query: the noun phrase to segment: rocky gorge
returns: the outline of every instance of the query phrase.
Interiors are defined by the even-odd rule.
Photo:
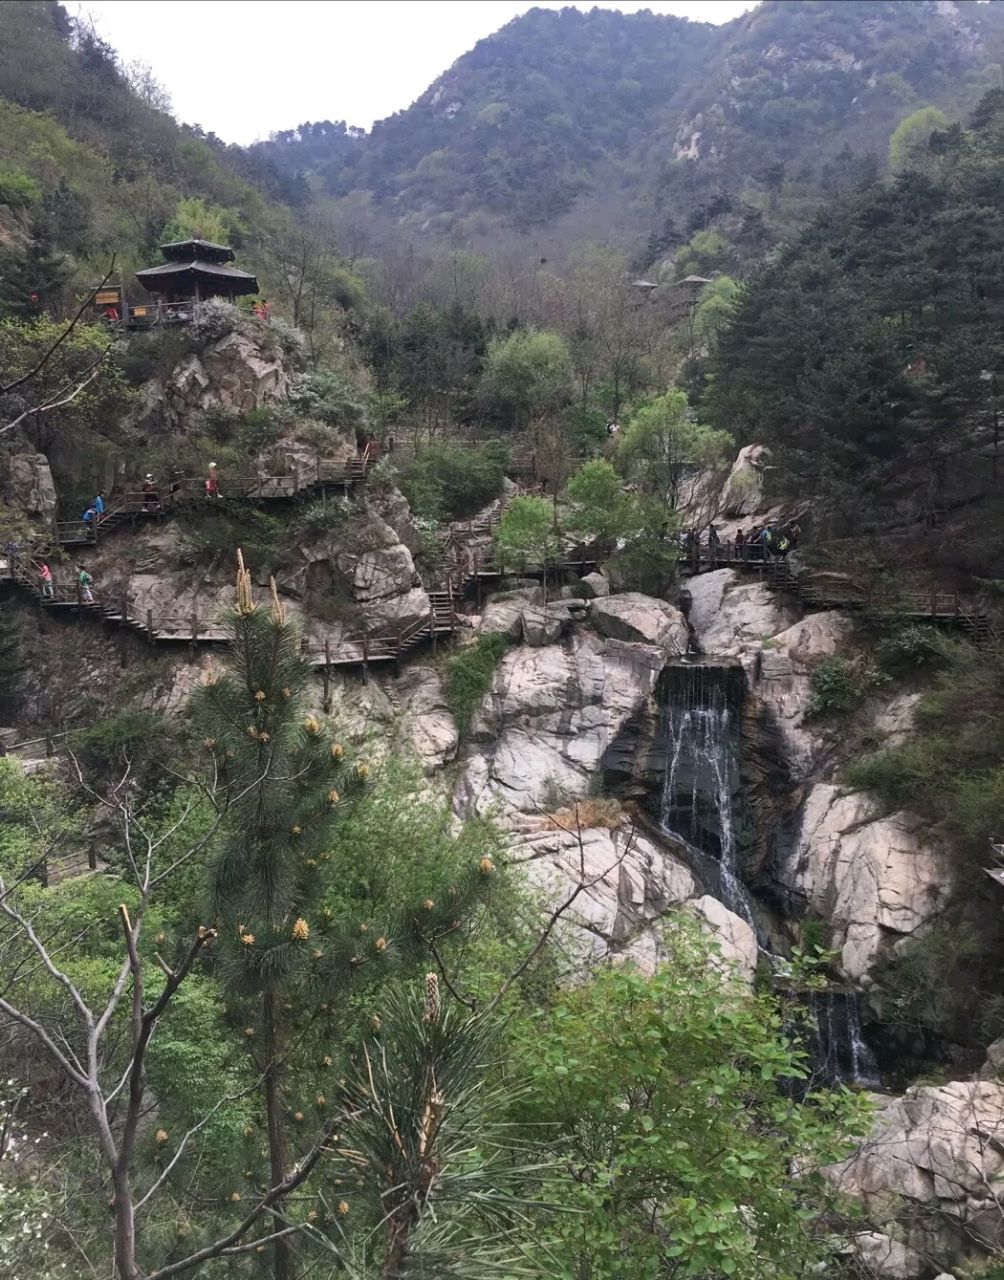
[[[723,965],[749,983],[772,983],[791,951],[816,935],[833,955],[827,972],[832,996],[819,1023],[821,1070],[842,1058],[832,1081],[866,1089],[877,1080],[835,1042],[882,1035],[881,961],[939,921],[954,888],[951,856],[915,813],[883,811],[871,795],[844,786],[840,737],[811,715],[812,671],[850,643],[853,622],[839,610],[808,612],[749,568],[723,568],[689,577],[680,602],[621,590],[604,572],[567,576],[558,599],[547,600],[537,581],[506,582],[480,605],[462,602],[457,647],[496,633],[508,642],[488,690],[462,735],[447,691],[443,660],[421,650],[396,673],[335,676],[330,709],[315,707],[370,756],[412,755],[428,787],[447,798],[456,817],[489,816],[507,833],[511,860],[546,903],[557,903],[581,885],[558,938],[566,980],[575,982],[596,965],[627,961],[650,973],[665,960],[666,919],[684,910],[713,936]],[[1004,1088],[992,1063],[981,1076],[912,1087],[900,1097],[877,1093],[873,1134],[831,1174],[868,1218],[855,1246],[865,1274],[896,1280],[930,1280],[975,1251],[992,1252],[1001,1242],[1000,1186],[1004,1165],[995,1133],[1004,1117]],[[386,482],[368,489],[345,516],[285,537],[274,568],[279,592],[309,640],[336,640],[352,629],[406,626],[429,615],[431,586],[419,568],[422,533],[400,491]],[[195,566],[185,551],[186,522],[176,519],[108,538],[86,553],[88,568],[112,596],[126,591],[140,613],[216,616],[231,596],[231,565],[222,556]],[[51,638],[25,677],[36,704],[83,709],[85,695],[129,681],[152,710],[176,711],[209,661],[136,653],[124,678],[118,655],[89,634],[83,642],[68,634],[74,624],[46,623]],[[172,431],[193,412],[228,405],[242,413],[288,395],[289,370],[250,347],[224,340],[182,363],[150,399],[163,421],[144,410],[135,421],[141,431]],[[23,449],[9,458],[5,494],[29,517],[52,519],[56,491],[46,456]],[[722,494],[723,511],[740,516],[759,509],[761,450],[744,449]],[[891,740],[910,735],[911,699],[876,697],[869,711],[873,733]],[[293,428],[258,461],[262,477],[295,471],[309,448]],[[345,432],[334,443],[348,457],[355,443]],[[254,565],[261,587],[270,574]]]

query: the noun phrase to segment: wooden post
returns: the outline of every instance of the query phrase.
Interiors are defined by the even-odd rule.
[[[191,617],[191,646],[190,661],[194,662],[196,656],[198,641],[198,616],[197,612],[193,610]]]
[[[362,641],[363,678],[364,685],[369,683],[368,656],[368,636],[364,635]]]
[[[323,692],[323,708],[326,712],[330,712],[331,708],[330,689],[330,638],[326,634],[324,642]]]
[[[481,581],[478,570],[479,566],[479,555],[475,549],[472,556],[472,565],[475,582],[476,596],[476,609],[479,614],[481,611]]]
[[[92,841],[88,846],[88,855],[87,853],[88,867],[91,870],[97,870],[97,857],[94,845]]]
[[[937,615],[937,597],[935,584],[932,581],[931,592],[931,616],[933,620]]]
[[[148,644],[153,645],[155,642],[155,637],[153,615],[152,609],[148,609],[146,613],[146,626],[148,637]]]
[[[435,658],[437,651],[437,637],[436,628],[435,607],[430,603],[429,618],[429,623],[432,646],[432,653]]]

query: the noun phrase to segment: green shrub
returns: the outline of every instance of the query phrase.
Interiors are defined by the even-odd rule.
[[[301,415],[316,419],[328,426],[351,430],[364,426],[365,412],[363,392],[341,375],[332,371],[305,374],[295,380],[290,397],[290,402]]]
[[[456,720],[459,734],[462,739],[468,731],[474,713],[483,698],[491,689],[495,671],[507,647],[506,637],[498,633],[488,633],[480,636],[474,644],[450,659],[447,670],[446,692],[448,702]]]
[[[43,194],[42,188],[36,180],[20,170],[0,170],[0,205],[7,205],[13,208],[20,208],[40,203]]]
[[[193,341],[200,346],[219,339],[242,328],[245,319],[235,305],[223,299],[211,298],[196,305],[188,330]]]
[[[943,637],[933,626],[911,625],[903,628],[879,641],[875,648],[876,659],[880,668],[891,675],[904,675],[918,668],[932,669],[944,666],[948,659],[948,647]]]
[[[74,749],[85,776],[90,780],[112,779],[120,776],[127,760],[131,761],[131,777],[142,782],[153,781],[155,772],[160,774],[156,764],[174,756],[182,737],[181,721],[167,718],[152,710],[133,706],[124,708],[110,716],[104,716],[73,737]]]
[[[813,671],[810,680],[810,695],[805,718],[816,718],[829,714],[844,715],[852,710],[869,690],[886,683],[887,677],[872,666],[859,667],[841,656],[833,656],[823,660]]]
[[[343,498],[316,500],[303,507],[296,519],[297,531],[312,536],[344,530],[357,509],[352,502]]]
[[[426,519],[464,519],[501,495],[509,453],[501,442],[490,441],[480,445],[463,445],[447,442],[426,445],[410,456],[400,456],[397,460],[398,484],[416,514]]]
[[[205,564],[219,558],[231,563],[237,547],[241,548],[246,562],[256,572],[273,568],[282,542],[285,526],[282,520],[250,508],[237,512],[224,509],[209,511],[199,508],[197,516],[184,532],[179,549],[179,556],[183,563]]]

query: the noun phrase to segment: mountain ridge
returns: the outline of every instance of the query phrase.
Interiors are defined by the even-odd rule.
[[[720,27],[663,14],[533,9],[478,43],[432,83],[410,107],[374,125],[369,134],[328,123],[330,154],[282,134],[250,151],[306,177],[334,198],[365,190],[382,209],[411,227],[463,240],[488,223],[524,231],[546,228],[583,205],[609,203],[613,183],[619,197],[608,220],[664,246],[689,234],[743,203],[775,224],[775,239],[794,221],[789,211],[777,217],[778,196],[787,180],[822,194],[824,173],[845,150],[884,157],[891,132],[903,117],[928,104],[961,116],[1004,75],[1004,6],[965,0],[926,0],[894,7],[879,0],[769,0]]]

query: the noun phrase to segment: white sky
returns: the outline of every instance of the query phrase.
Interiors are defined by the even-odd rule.
[[[178,119],[199,124],[229,142],[246,143],[309,120],[342,120],[365,127],[408,106],[446,69],[477,42],[535,4],[516,0],[64,0],[71,12],[90,15],[98,32],[127,60],[145,60],[170,93]],[[591,1],[575,7],[619,9],[627,13],[645,9],[716,23],[725,22],[754,7],[755,0],[690,0],[604,3]],[[537,7],[565,8],[569,0],[538,0]]]

